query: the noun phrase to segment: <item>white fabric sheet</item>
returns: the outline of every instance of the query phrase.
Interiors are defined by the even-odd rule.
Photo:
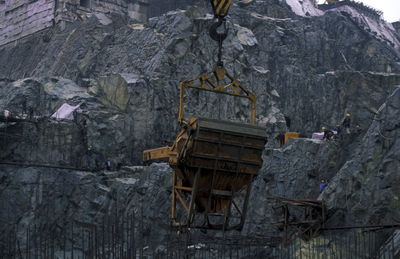
[[[58,119],[65,119],[72,120],[74,119],[73,112],[80,107],[80,104],[76,106],[72,106],[66,103],[65,103],[50,117]]]

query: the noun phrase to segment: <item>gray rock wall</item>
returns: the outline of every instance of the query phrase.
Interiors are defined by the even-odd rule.
[[[78,0],[34,0],[36,1],[21,0],[17,1],[7,1],[3,3],[0,3],[0,46],[28,36],[45,29],[48,28],[61,21],[68,21],[70,22],[78,19],[78,16],[93,12],[100,13],[118,13],[122,15],[128,15],[128,5],[125,0],[113,1],[94,1],[88,0],[85,5]]]
[[[127,5],[126,1],[122,0],[112,1],[108,1],[100,0],[102,1],[84,0],[63,0],[59,1],[54,1],[57,3],[56,10],[56,22],[65,21],[72,22],[80,19],[85,16],[90,15],[94,13],[116,13],[122,15],[127,15]]]
[[[267,230],[276,230],[270,224],[273,222],[278,222],[282,220],[282,216],[279,210],[273,210],[278,205],[270,198],[275,197],[285,197],[291,199],[308,199],[315,200],[319,195],[319,183],[321,179],[327,180],[332,178],[347,159],[344,147],[345,141],[334,141],[330,142],[308,139],[291,139],[283,148],[279,149],[267,148],[264,153],[263,157],[264,163],[259,175],[254,182],[250,198],[247,222],[243,231],[250,234],[255,233],[261,233]],[[301,217],[303,215],[295,215]]]
[[[55,236],[60,236],[65,231],[69,231],[71,222],[76,226],[101,226],[110,216],[117,220],[127,216],[136,215],[137,221],[141,221],[144,234],[149,245],[155,245],[166,242],[169,223],[169,195],[171,188],[171,169],[164,164],[154,164],[148,167],[127,167],[118,173],[110,172],[91,173],[87,172],[40,168],[19,168],[0,165],[0,188],[1,198],[7,199],[7,202],[0,202],[0,225],[2,230],[17,226],[23,239],[25,230],[29,225],[33,230],[34,224],[41,225],[55,226]],[[19,245],[24,246],[23,241]]]
[[[166,12],[167,10],[184,9],[189,5],[196,4],[209,7],[207,6],[210,4],[206,1],[186,0],[166,0],[161,2],[156,0],[149,0],[149,5],[147,13],[148,18],[159,16]]]
[[[1,146],[0,160],[4,161],[26,163],[67,166],[75,168],[88,168],[94,166],[87,156],[86,150],[87,148],[84,144],[81,128],[71,122],[66,121],[62,122],[54,120],[42,120],[32,123],[20,123],[9,125],[6,130],[2,129],[0,138]],[[100,163],[104,164],[104,158]]]
[[[3,31],[6,24],[2,21],[4,20],[6,6],[4,1],[0,1],[0,21],[1,21],[0,24],[0,31]],[[3,36],[1,37],[0,38],[1,39],[2,39],[5,37]]]
[[[77,27],[73,24],[62,32],[55,30],[49,35],[50,41],[44,43],[39,36],[17,47],[8,47],[1,50],[0,61],[0,77],[15,79],[28,76],[39,77],[50,75],[62,76],[73,80],[89,95],[78,97],[93,104],[85,109],[90,122],[90,143],[103,153],[127,153],[127,161],[139,162],[141,152],[147,148],[153,148],[171,143],[177,132],[178,82],[193,78],[205,71],[211,70],[215,59],[216,43],[210,40],[207,31],[212,21],[204,16],[203,9],[193,8],[186,11],[179,11],[151,19],[148,25],[129,25],[123,20],[115,16],[110,24],[103,25],[100,19],[94,16],[86,20]],[[224,61],[229,71],[258,97],[257,111],[259,124],[267,126],[271,141],[278,132],[286,130],[284,116],[291,118],[291,131],[297,131],[308,137],[323,126],[332,127],[341,122],[345,112],[351,112],[354,125],[359,125],[364,131],[368,128],[380,106],[399,81],[395,50],[364,33],[346,16],[334,13],[308,20],[304,18],[288,19],[269,18],[254,12],[254,8],[262,9],[272,4],[257,3],[233,10],[229,36],[224,45]],[[189,111],[187,115],[194,114],[224,119],[246,120],[249,105],[236,99],[224,99],[212,94],[197,94],[193,91],[187,101]],[[282,5],[271,5],[277,10],[284,10]],[[11,109],[7,103],[3,103],[2,109]],[[335,24],[341,24],[340,31]],[[54,58],[47,58],[51,52]],[[277,15],[287,15],[277,11]],[[114,75],[102,78],[106,74]],[[22,105],[16,101],[13,105]]]
[[[330,210],[332,223],[351,223],[361,225],[369,223],[376,224],[387,224],[391,222],[399,222],[400,216],[400,188],[399,190],[400,176],[398,172],[400,165],[400,144],[399,140],[400,128],[399,114],[400,108],[400,89],[398,86],[383,105],[380,108],[375,117],[373,122],[362,140],[360,148],[355,151],[351,159],[347,161],[334,177],[328,188],[322,194],[321,198],[327,201],[327,205]]]
[[[399,199],[400,191],[398,187],[399,179],[399,146],[398,136],[400,129],[398,119],[400,90],[398,86],[388,97],[386,102],[381,106],[368,130],[365,134],[355,131],[349,135],[342,135],[338,140],[330,141],[325,141],[305,139],[292,139],[282,149],[266,149],[263,156],[264,165],[254,183],[251,195],[247,221],[244,232],[249,233],[261,233],[267,229],[271,229],[270,223],[279,221],[283,217],[272,207],[277,205],[268,198],[277,196],[295,199],[299,198],[324,200],[328,209],[328,216],[327,227],[336,227],[340,226],[394,224],[399,221],[400,204]],[[321,194],[319,191],[319,183],[321,179],[327,180],[330,182]]]
[[[6,1],[0,2],[0,46],[10,43],[50,27],[57,23],[64,21],[71,22],[91,13],[118,14],[131,18],[137,21],[145,22],[150,17],[158,16],[167,11],[179,8],[183,8],[190,4],[197,2],[185,0],[180,1],[176,0],[162,1],[163,2],[144,0],[133,1],[119,0],[115,1],[71,0],[37,0],[33,1],[27,0],[18,0],[16,1]]]
[[[227,69],[258,96],[257,122],[267,127],[271,142],[264,154],[264,165],[254,184],[244,234],[262,234],[276,218],[267,196],[283,196],[291,198],[322,198],[327,201],[331,226],[350,224],[382,224],[398,222],[398,150],[398,86],[400,82],[399,54],[391,45],[381,41],[346,15],[333,11],[319,17],[297,17],[281,1],[250,1],[233,9],[229,25],[230,34],[224,44],[224,61]],[[17,46],[6,46],[0,50],[0,78],[7,78],[0,81],[0,110],[9,109],[13,113],[19,113],[25,95],[37,114],[49,115],[65,102],[73,104],[85,101],[79,115],[88,121],[87,142],[103,155],[126,154],[124,163],[139,163],[143,149],[169,145],[177,133],[178,81],[190,79],[211,69],[215,63],[216,43],[209,40],[208,29],[212,21],[200,8],[190,8],[186,11],[176,11],[149,20],[148,24],[130,24],[122,17],[109,17],[111,22],[107,24],[95,16],[70,24],[62,31],[56,28],[50,32],[46,41],[38,35]],[[137,204],[145,204],[150,220],[167,219],[168,210],[170,175],[165,165],[162,170],[153,166],[142,171],[155,176],[149,180],[132,175],[135,187],[117,189],[126,195],[123,199],[125,208],[137,210]],[[96,206],[90,207],[96,195],[107,204],[115,204],[108,185],[101,183],[100,190],[88,188],[89,193],[77,186],[86,180],[96,186],[102,175],[69,171],[64,175],[72,202],[62,201],[60,206],[72,214],[77,205],[80,216],[89,213],[88,221],[96,220],[91,213],[105,215],[109,210],[100,213]],[[246,103],[217,96],[192,93],[188,110],[204,116],[245,120],[248,107]],[[18,194],[24,182],[20,177],[37,176],[37,168],[17,169],[2,165],[0,172],[14,185],[0,185],[7,190],[0,193],[4,223],[8,220],[6,211],[20,215],[33,213],[26,198],[17,199],[10,204],[9,197],[25,197],[30,190],[22,188],[25,193]],[[291,118],[291,131],[298,131],[308,137],[322,126],[332,127],[342,120],[345,112],[351,112],[353,122],[352,133],[332,142],[303,139],[291,140],[281,149],[277,149],[273,139],[278,132],[287,130],[284,115]],[[321,178],[329,179],[330,183],[321,196],[318,190],[318,183]],[[154,229],[162,229],[157,238],[162,238],[166,226],[163,222]],[[34,180],[32,190],[40,193],[41,183]],[[43,178],[52,180],[52,170]],[[88,197],[88,206],[78,197]],[[53,188],[54,198],[61,195]],[[25,209],[14,213],[13,207]],[[2,123],[1,131],[10,127]],[[117,182],[128,183],[129,178]],[[41,214],[41,207],[34,211]]]
[[[394,28],[395,28],[398,33],[400,33],[400,22],[395,22],[393,23],[392,24]]]
[[[148,17],[149,1],[150,0],[137,0],[128,4],[128,15],[133,19],[141,22],[145,22],[146,21]]]

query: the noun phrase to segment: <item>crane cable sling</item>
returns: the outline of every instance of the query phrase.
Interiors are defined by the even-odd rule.
[[[228,29],[227,29],[225,16],[228,14],[229,9],[232,4],[232,0],[210,0],[213,10],[215,18],[219,20],[211,26],[209,32],[210,37],[214,40],[218,42],[218,57],[217,66],[219,67],[223,67],[222,56],[223,42],[226,38],[228,34]],[[221,33],[217,31],[219,27],[220,27],[223,26],[224,31]]]

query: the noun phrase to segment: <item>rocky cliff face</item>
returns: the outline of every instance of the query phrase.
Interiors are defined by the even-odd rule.
[[[326,201],[329,215],[328,225],[333,226],[380,224],[391,224],[399,220],[398,210],[400,205],[398,197],[399,193],[397,186],[399,181],[397,171],[399,160],[397,159],[399,150],[397,145],[398,123],[399,88],[397,87],[382,106],[365,135],[361,132],[355,132],[337,141],[323,142],[318,140],[304,139],[291,140],[283,149],[267,149],[264,155],[264,166],[255,183],[252,194],[253,200],[249,213],[248,228],[261,230],[267,228],[275,213],[271,208],[272,202],[267,199],[274,196],[292,198],[321,199]],[[320,179],[331,179],[328,186],[320,195],[318,185]]]
[[[224,44],[224,62],[228,70],[258,97],[257,120],[260,125],[266,126],[270,140],[264,155],[264,165],[253,189],[248,220],[244,233],[261,233],[274,216],[266,197],[279,196],[317,199],[319,195],[318,186],[319,179],[333,179],[321,196],[327,202],[332,225],[341,224],[388,223],[399,218],[398,186],[398,112],[400,75],[398,33],[379,20],[381,35],[365,28],[373,23],[361,24],[357,20],[362,13],[339,9],[322,12],[301,4],[302,12],[292,2],[270,1],[244,1],[233,7],[229,21],[229,36]],[[9,109],[13,115],[21,114],[26,100],[26,106],[31,107],[35,116],[51,115],[64,102],[74,105],[82,103],[76,122],[70,124],[69,134],[83,140],[78,144],[70,140],[48,140],[52,143],[65,141],[65,145],[55,145],[61,154],[71,154],[69,147],[75,147],[86,160],[86,148],[90,145],[100,156],[114,158],[123,153],[123,164],[139,164],[142,150],[170,144],[177,131],[178,83],[211,70],[215,62],[217,44],[209,39],[208,28],[212,22],[212,16],[206,14],[204,9],[191,7],[184,11],[176,11],[150,19],[147,24],[133,24],[121,17],[110,17],[113,22],[106,24],[94,16],[82,22],[71,24],[63,30],[56,28],[20,43],[0,49],[0,110]],[[231,99],[220,99],[213,95],[192,93],[188,107],[190,113],[224,119],[246,120],[248,104]],[[322,126],[332,127],[340,122],[346,112],[352,113],[353,133],[336,142],[324,142],[307,139],[291,140],[283,149],[277,149],[273,138],[279,131],[297,131],[308,137]],[[157,206],[169,198],[166,192],[151,191],[149,220],[164,218],[168,212],[165,206]],[[1,158],[13,159],[29,156],[24,145],[11,145],[9,138],[1,148]],[[126,210],[136,207],[135,203],[144,197],[135,195],[135,190],[146,183],[126,181],[128,188],[121,191],[129,205]],[[2,129],[14,134],[24,132],[32,140],[40,134],[45,141],[45,131],[33,131],[25,124],[3,125]],[[23,182],[18,175],[36,175],[29,170],[2,166],[3,178],[16,184]],[[151,185],[165,190],[166,173]],[[61,159],[59,154],[52,162],[73,161],[71,155]],[[17,214],[23,215],[32,209],[28,206],[24,206]],[[71,172],[71,177],[77,177],[76,182],[81,182],[79,172]],[[96,175],[88,174],[94,185],[99,181]],[[45,121],[34,121],[36,127],[45,127]],[[87,130],[81,131],[83,120],[87,121]],[[156,171],[153,167],[142,169],[147,172]],[[94,210],[82,207],[83,214]],[[39,138],[37,145],[46,146]],[[290,127],[285,119],[290,118]],[[84,194],[76,192],[77,197]]]
[[[100,225],[110,218],[114,219],[130,217],[135,214],[136,219],[141,222],[148,244],[153,247],[166,242],[166,237],[169,232],[169,225],[168,214],[170,205],[169,197],[171,186],[171,169],[165,164],[154,165],[147,167],[133,166],[124,168],[118,172],[109,172],[95,173],[57,169],[39,168],[22,168],[0,165],[1,199],[0,224],[3,231],[17,225],[19,230],[18,234],[23,236],[28,226],[33,230],[33,226],[55,226],[58,235],[67,229],[71,230],[71,222],[77,226],[89,226]],[[25,248],[26,239],[20,244]]]
[[[365,130],[371,122],[376,112],[399,79],[396,73],[399,69],[397,50],[367,33],[347,16],[337,12],[328,12],[322,16],[307,18],[298,17],[292,18],[289,7],[282,4],[265,2],[253,2],[243,7],[233,7],[229,36],[224,46],[225,64],[231,73],[258,95],[258,121],[262,124],[268,123],[271,136],[280,130],[285,130],[284,116],[291,118],[291,131],[298,131],[308,136],[323,125],[334,126],[341,120],[345,112],[352,112],[355,123]],[[186,11],[177,11],[152,19],[145,25],[130,25],[117,17],[110,25],[103,25],[94,17],[77,25],[73,24],[64,31],[51,31],[45,41],[39,36],[15,47],[8,47],[1,50],[0,75],[9,80],[31,77],[59,76],[73,80],[83,92],[90,94],[89,102],[98,102],[112,110],[113,115],[118,113],[126,125],[104,126],[104,133],[117,129],[119,140],[112,141],[117,152],[126,153],[126,149],[137,151],[128,159],[138,162],[138,155],[144,148],[155,147],[172,140],[176,131],[177,97],[177,86],[179,81],[193,78],[201,73],[211,70],[216,55],[216,44],[209,39],[207,29],[212,22],[200,9],[193,8]],[[247,104],[241,104],[244,109],[235,109],[236,103],[229,99],[216,113],[218,105],[216,96],[200,95],[198,102],[192,100],[191,107],[202,115],[214,114],[222,118],[245,118]],[[85,110],[94,117],[89,120],[89,129],[94,120],[101,120],[92,107]],[[92,143],[104,153],[106,144],[98,140]],[[34,109],[38,109],[38,101],[31,97]],[[55,112],[54,104],[47,108],[46,113]],[[130,74],[126,75],[103,77],[111,73]],[[121,127],[132,129],[130,134],[125,134]],[[268,15],[275,15],[280,18],[272,18],[264,14],[264,9]],[[6,102],[2,107],[12,108]],[[157,131],[152,137],[147,133]],[[14,84],[4,86],[7,90]]]
[[[390,95],[385,103],[381,106],[370,127],[363,138],[359,148],[355,150],[351,160],[347,161],[334,177],[332,183],[322,195],[322,199],[326,200],[330,209],[332,210],[332,221],[342,220],[346,222],[354,222],[360,225],[368,223],[379,224],[383,222],[387,223],[392,222],[398,222],[400,218],[399,210],[400,206],[399,193],[400,195],[398,184],[400,180],[398,175],[400,149],[398,136],[400,123],[398,114],[400,102],[400,89],[398,86],[395,91]]]

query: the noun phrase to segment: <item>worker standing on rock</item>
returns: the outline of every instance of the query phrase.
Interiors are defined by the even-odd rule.
[[[326,181],[322,179],[320,182],[319,187],[320,193],[322,193],[324,189],[327,185],[328,184],[327,181]]]
[[[93,169],[95,166],[93,157],[93,153],[92,146],[89,145],[87,148],[86,153],[86,166],[91,169]]]
[[[340,135],[342,130],[342,127],[340,125],[336,125],[335,130],[337,135]]]
[[[94,171],[100,171],[98,170],[104,169],[101,162],[105,160],[104,159],[100,153],[94,150],[92,146],[90,144],[87,149],[87,157],[88,161],[87,162],[88,168]]]
[[[122,153],[121,153],[117,156],[116,161],[116,170],[119,171],[121,169],[124,158],[124,154]]]
[[[347,134],[350,134],[351,118],[351,116],[348,112],[345,116],[345,118],[342,123],[342,125],[345,130]]]
[[[281,132],[281,133],[276,136],[275,138],[279,143],[279,147],[282,147],[285,143],[285,134]]]
[[[111,159],[109,156],[105,163],[106,169],[106,170],[111,171],[112,164]]]
[[[24,98],[22,104],[22,113],[21,115],[22,117],[27,114],[27,101],[25,97]]]
[[[330,130],[325,128],[326,127],[322,127],[322,131],[324,132],[323,140],[330,140],[333,136],[334,135],[333,131]]]
[[[80,124],[78,124],[81,134],[82,142],[84,147],[87,147],[88,146],[87,142],[88,143],[87,133],[88,133],[87,123],[86,119],[83,119]]]
[[[338,124],[339,125],[336,125],[333,131],[334,135],[333,134],[333,139],[337,139],[341,138],[342,134],[341,136],[342,130],[342,126]]]
[[[35,118],[34,117],[34,110],[32,106],[29,106],[28,111],[28,117],[31,119]]]

